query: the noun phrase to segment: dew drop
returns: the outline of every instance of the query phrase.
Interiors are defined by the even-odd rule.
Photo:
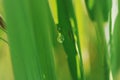
[[[64,39],[64,36],[60,33],[58,33],[57,41],[60,43],[63,43]]]

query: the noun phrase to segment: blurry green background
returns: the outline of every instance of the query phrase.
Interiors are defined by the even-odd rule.
[[[79,36],[80,40],[81,50],[83,61],[83,65],[85,73],[86,79],[87,80],[92,80],[99,79],[100,76],[97,74],[99,67],[96,63],[96,60],[100,57],[97,54],[97,49],[96,45],[97,41],[96,36],[97,36],[96,29],[95,30],[96,23],[90,20],[85,4],[84,0],[73,0],[75,11],[75,13],[78,25]],[[62,44],[58,42],[56,37],[56,45],[54,51],[54,55],[55,69],[57,77],[57,80],[72,80],[67,60],[67,56],[65,52]],[[0,80],[14,80],[14,76],[13,71],[11,59],[9,48],[9,44],[5,43],[4,41],[0,40]],[[58,18],[56,0],[49,0],[49,4],[51,11],[52,14],[54,19],[55,24],[58,24]],[[117,12],[117,1],[115,0],[113,0],[112,15],[112,31],[115,21],[118,10]],[[107,43],[108,46],[109,44],[109,24],[110,23],[106,22],[104,24],[105,35]],[[4,19],[5,17],[5,13],[3,9],[3,4],[2,0],[0,0],[0,17],[1,15]],[[3,32],[0,28],[0,37],[8,41],[7,37],[7,33]],[[115,80],[120,80],[120,69],[117,74]],[[110,72],[110,80],[113,80],[111,70]],[[95,65],[96,71],[97,72],[91,72],[94,67]],[[74,23],[71,18],[71,24],[74,25]],[[98,77],[99,78],[92,78],[94,77]],[[91,1],[93,0],[89,0]],[[57,32],[56,30],[55,32]]]

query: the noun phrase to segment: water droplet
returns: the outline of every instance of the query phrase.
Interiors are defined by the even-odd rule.
[[[60,43],[63,43],[64,39],[64,36],[60,33],[58,33],[57,41]]]

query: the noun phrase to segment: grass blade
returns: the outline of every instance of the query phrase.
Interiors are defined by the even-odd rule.
[[[70,70],[73,80],[78,80],[77,71],[76,55],[78,55],[75,44],[74,33],[72,29],[74,29],[71,27],[75,27],[76,31],[77,29],[77,25],[75,15],[72,4],[72,0],[62,1],[64,0],[57,0],[58,12],[58,28],[60,28],[60,31],[59,32],[64,36],[64,40],[65,39],[63,43],[64,49],[68,57],[68,61]],[[80,58],[81,64],[80,62],[81,68],[80,66],[81,70],[81,77],[83,80],[83,68],[82,61],[81,52],[79,51],[80,53]],[[72,18],[75,24],[75,26],[72,26],[70,22],[70,18]],[[75,33],[75,35],[77,36],[77,40],[78,42],[79,41],[78,32],[77,30]],[[79,45],[79,49],[81,49],[80,48],[79,44],[80,45],[77,41],[78,47]],[[69,43],[69,48],[68,46]]]
[[[119,55],[120,51],[119,49],[120,45],[119,46],[120,39],[120,30],[119,32],[120,26],[120,22],[119,24],[120,18],[120,10],[119,12],[120,8],[120,1],[118,0],[118,13],[115,23],[112,37],[111,51],[111,63],[112,67],[113,79],[118,80],[119,80],[119,76],[120,66],[119,62],[120,58],[119,60],[120,53]]]
[[[27,0],[12,0],[14,1],[8,0],[6,0],[4,1],[5,5],[5,10],[7,23],[8,29],[7,27],[8,32],[9,44],[10,44],[11,54],[14,72],[15,78],[15,80],[55,80],[56,78],[56,76],[54,70],[53,52],[52,47],[53,47],[51,39],[52,34],[50,32],[51,29],[50,28],[52,25],[50,20],[52,20],[51,17],[48,5],[47,0],[41,0],[39,1],[35,0],[31,1]],[[44,6],[44,10],[43,8]]]

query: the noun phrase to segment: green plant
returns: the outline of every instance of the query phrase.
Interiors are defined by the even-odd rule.
[[[118,75],[120,70],[119,61],[119,18],[119,14],[118,14],[115,25],[113,35],[112,32],[112,21],[111,14],[112,4],[112,0],[58,0],[54,0],[54,5],[51,5],[52,1],[44,0],[12,0],[14,1],[8,0],[4,0],[5,19],[6,23],[4,23],[2,18],[0,16],[0,23],[2,32],[6,33],[8,37],[8,40],[0,36],[0,40],[4,41],[9,45],[12,62],[14,75],[15,80],[55,80],[68,79],[66,78],[58,78],[60,71],[57,72],[57,67],[58,63],[57,62],[59,55],[64,55],[61,53],[65,53],[64,56],[66,56],[66,63],[62,61],[63,65],[68,63],[67,67],[68,67],[69,71],[67,72],[67,75],[70,71],[70,75],[65,76],[64,72],[61,76],[69,77],[73,80],[110,80],[110,71],[112,70],[113,75],[113,79],[117,80],[116,75]],[[110,23],[109,28],[110,44],[109,42],[110,48],[110,54],[109,53],[108,48],[109,48],[105,38],[104,25],[106,23]],[[85,63],[86,58],[84,58],[84,55],[89,56],[88,62],[90,66],[88,71],[86,68]],[[88,54],[84,53],[84,45],[87,45],[85,51],[88,51]],[[56,10],[57,8],[56,12],[52,10],[55,6]],[[65,57],[61,57],[60,61],[61,60]],[[82,40],[87,39],[86,42]],[[55,19],[56,15],[57,13],[57,18]],[[110,58],[109,55],[112,55]]]

